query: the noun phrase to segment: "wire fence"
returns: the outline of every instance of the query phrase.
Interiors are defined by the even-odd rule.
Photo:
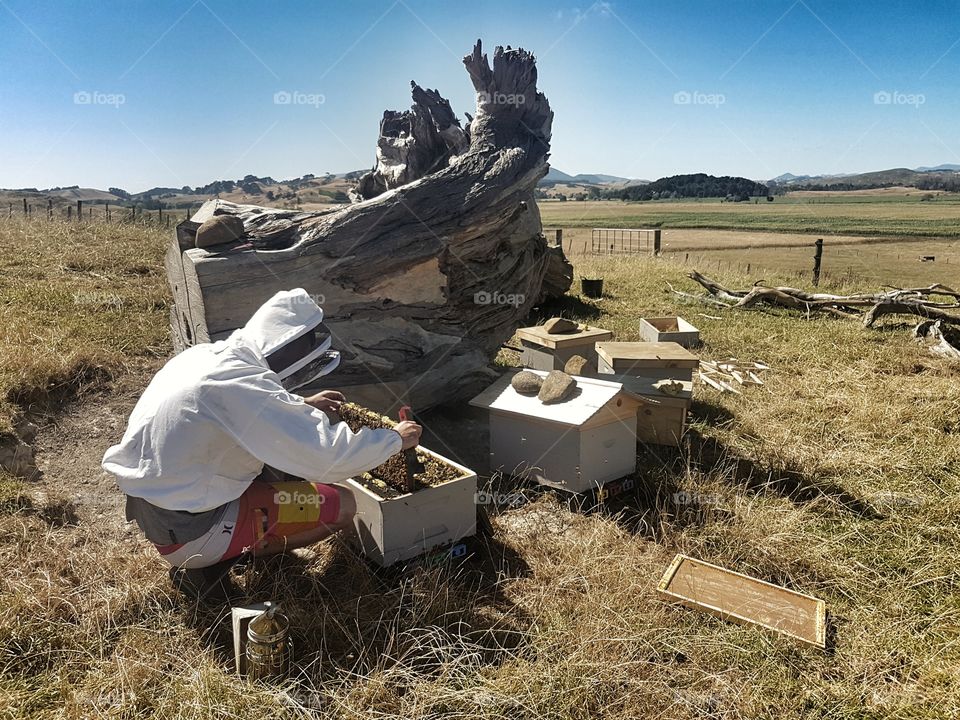
[[[101,221],[123,223],[153,224],[166,227],[188,219],[195,209],[191,207],[185,208],[147,208],[135,205],[128,206],[79,201],[67,205],[55,204],[49,198],[46,203],[32,204],[24,197],[21,203],[8,202],[7,213],[0,213],[0,218],[5,217],[9,219],[16,217],[47,221],[62,220],[77,222]]]

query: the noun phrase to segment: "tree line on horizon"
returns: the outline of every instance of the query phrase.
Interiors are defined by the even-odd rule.
[[[732,176],[714,176],[703,173],[667,176],[645,185],[634,185],[605,191],[602,196],[608,199],[615,199],[636,201],[684,198],[723,198],[733,201],[746,201],[754,197],[769,197],[780,192],[779,188],[745,178]]]

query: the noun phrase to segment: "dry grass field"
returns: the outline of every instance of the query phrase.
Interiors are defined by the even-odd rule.
[[[920,199],[929,194],[909,188],[890,188],[879,191],[853,191],[848,193],[792,192],[772,203],[720,203],[714,200],[629,203],[602,201],[540,203],[546,235],[553,239],[556,228],[562,228],[565,251],[573,257],[593,254],[592,228],[650,228],[662,223],[662,254],[677,262],[698,267],[703,271],[745,273],[753,280],[780,272],[793,281],[810,278],[815,239],[824,238],[823,277],[832,281],[853,283],[864,289],[882,285],[913,286],[960,283],[960,248],[955,239],[960,231],[960,197],[943,194],[928,202]],[[926,256],[936,257],[932,263],[921,259]],[[640,247],[641,236],[637,235],[635,247]]]
[[[668,259],[575,257],[577,274],[604,276],[606,296],[594,302],[574,295],[552,310],[614,330],[620,339],[636,340],[638,316],[678,312],[701,327],[704,357],[762,360],[771,366],[766,385],[733,396],[698,387],[691,431],[683,449],[641,448],[637,496],[601,513],[575,514],[549,493],[494,515],[495,537],[462,565],[420,570],[403,579],[376,575],[339,542],[252,566],[237,580],[251,599],[276,598],[292,617],[298,673],[280,686],[250,685],[232,676],[228,615],[176,596],[154,551],[123,523],[119,496],[96,462],[122,430],[125,417],[152,370],[168,353],[161,229],[3,220],[0,224],[2,276],[0,382],[6,419],[17,402],[29,402],[42,426],[37,446],[45,477],[34,482],[0,478],[0,718],[482,717],[487,718],[946,718],[960,716],[960,366],[925,354],[895,319],[870,330],[836,318],[806,320],[785,311],[722,311],[678,303],[665,286],[695,290],[682,265]],[[683,552],[822,598],[829,613],[830,645],[825,653],[763,631],[664,604],[653,590],[675,552]],[[752,278],[725,267],[717,278],[733,286]]]
[[[921,200],[925,196],[906,191],[902,194],[873,194],[819,193],[814,197],[790,193],[771,202],[725,203],[711,198],[699,201],[679,200],[639,202],[604,201],[540,202],[544,227],[646,227],[718,229],[722,230],[818,233],[824,235],[882,237],[960,237],[960,195],[942,194],[929,201]]]

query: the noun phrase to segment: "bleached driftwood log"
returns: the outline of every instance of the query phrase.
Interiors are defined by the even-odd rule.
[[[763,303],[809,312],[827,312],[844,317],[861,319],[868,328],[881,316],[887,314],[909,314],[941,321],[948,324],[960,324],[960,316],[946,311],[960,309],[960,293],[944,285],[936,284],[921,288],[893,288],[879,292],[843,296],[823,293],[811,293],[792,287],[770,287],[758,284],[748,291],[730,290],[696,271],[692,271],[687,275],[702,286],[710,293],[710,297],[730,307],[744,308]],[[952,298],[954,302],[937,302],[931,299],[936,296]]]
[[[731,308],[748,308],[760,304],[772,305],[802,311],[809,315],[818,312],[825,312],[845,318],[861,320],[865,327],[870,327],[883,315],[911,315],[928,319],[915,327],[914,334],[918,341],[925,343],[934,354],[952,358],[960,357],[960,352],[943,336],[942,327],[960,326],[960,315],[948,311],[960,311],[960,293],[942,284],[919,288],[890,288],[878,292],[842,296],[823,293],[811,293],[792,287],[773,287],[757,284],[748,291],[729,289],[696,271],[692,271],[687,275],[708,291],[709,295],[697,296],[670,288],[675,295],[688,299],[694,299]],[[949,298],[951,302],[936,302],[933,297]]]
[[[377,146],[377,161],[374,169],[364,174],[351,194],[354,201],[370,199],[388,190],[414,181],[446,166],[469,148],[469,136],[461,126],[448,101],[435,90],[425,90],[411,81],[414,104],[408,111],[385,111],[380,126],[380,135]]]
[[[914,335],[917,342],[925,346],[933,354],[954,360],[960,360],[960,349],[944,336],[943,329],[939,320],[934,321],[928,320],[918,324],[914,330]]]
[[[468,394],[490,377],[489,361],[539,299],[548,256],[533,190],[546,173],[553,113],[545,96],[537,91],[535,59],[527,50],[496,48],[491,67],[479,41],[464,61],[477,96],[476,113],[461,139],[448,105],[437,93],[414,88],[415,110],[384,118],[376,168],[364,180],[358,194],[372,199],[320,212],[302,212],[210,201],[179,232],[167,255],[167,270],[175,301],[172,317],[174,334],[181,345],[220,339],[244,324],[257,307],[277,290],[302,286],[322,303],[343,362],[335,377],[359,402],[381,410],[406,402],[421,408]],[[239,216],[252,243],[201,249],[189,249],[195,224],[222,212]],[[410,142],[400,144],[400,126],[410,125]],[[406,175],[397,166],[402,159],[410,168]],[[421,177],[394,187],[424,171]]]

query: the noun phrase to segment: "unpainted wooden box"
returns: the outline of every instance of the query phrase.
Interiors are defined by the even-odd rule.
[[[367,557],[384,567],[415,558],[437,548],[476,534],[476,507],[477,477],[475,472],[420,446],[421,451],[461,471],[460,477],[435,486],[429,486],[395,497],[383,498],[351,478],[346,482],[356,498],[357,512],[355,523],[362,549]]]
[[[603,377],[623,384],[624,389],[642,400],[642,404],[638,407],[637,428],[637,441],[648,444],[678,446],[685,431],[687,417],[692,401],[693,383],[689,381],[679,381],[683,387],[675,394],[662,393],[655,385],[662,380],[648,377],[614,374]]]
[[[598,372],[602,375],[630,376],[651,378],[655,380],[673,379],[692,383],[694,372],[700,364],[698,358],[677,343],[669,342],[597,342],[596,347],[598,359]]]
[[[613,332],[589,326],[580,332],[551,334],[546,332],[542,325],[517,329],[522,351],[521,362],[526,368],[549,371],[555,369],[562,370],[569,359],[575,355],[581,355],[596,366],[597,358],[595,344],[599,341],[608,340],[613,337]]]
[[[586,492],[636,471],[636,422],[639,400],[624,392],[620,384],[588,378],[576,377],[578,394],[563,403],[544,405],[534,396],[524,396],[515,392],[510,384],[513,373],[509,373],[472,400],[470,404],[489,409],[491,468],[522,477],[528,477],[538,483],[574,493]],[[545,377],[546,371],[533,371]]]
[[[667,316],[665,317],[641,318],[639,322],[639,332],[642,339],[648,342],[674,342],[686,348],[697,347],[700,343],[700,334],[697,328],[680,316]]]

